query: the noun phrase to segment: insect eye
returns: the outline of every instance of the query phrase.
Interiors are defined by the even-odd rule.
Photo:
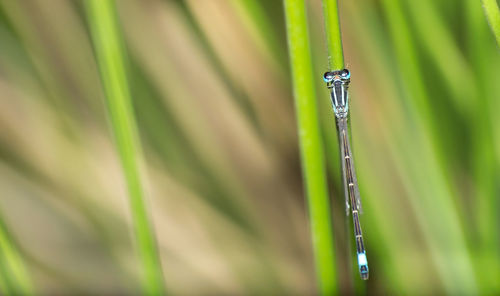
[[[324,77],[323,77],[325,82],[331,82],[333,80],[333,76],[332,72],[326,72],[324,73]]]
[[[350,73],[349,70],[345,69],[343,69],[341,74],[342,78],[347,79],[351,78],[350,77]]]

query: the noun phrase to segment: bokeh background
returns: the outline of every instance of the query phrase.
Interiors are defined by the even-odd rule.
[[[303,191],[287,51],[282,1],[220,0],[118,0],[117,5],[128,58],[128,76],[145,159],[147,189],[168,292],[175,295],[307,295],[316,293],[309,229]],[[321,76],[328,66],[320,0],[307,1],[319,107],[329,179],[340,293],[490,295],[500,293],[500,169],[500,56],[478,0],[339,0],[346,65],[351,71],[351,114],[353,145],[364,210],[362,218],[370,267],[370,280],[363,284],[358,278],[355,259],[350,254],[352,235],[346,232],[334,118]],[[88,294],[139,294],[138,263],[134,251],[125,186],[108,122],[101,84],[82,0],[0,0],[0,262],[0,287],[16,288],[19,281],[39,295]]]

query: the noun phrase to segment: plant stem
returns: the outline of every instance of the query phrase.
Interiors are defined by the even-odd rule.
[[[497,0],[482,0],[482,3],[484,11],[490,27],[493,32],[494,35],[499,46],[500,46],[500,10],[496,1]]]
[[[444,137],[438,133],[439,122],[433,101],[434,95],[428,89],[428,84],[425,80],[426,74],[421,64],[418,48],[415,42],[409,21],[405,14],[402,0],[382,0],[381,6],[387,21],[390,36],[394,45],[394,52],[404,87],[407,88],[407,100],[408,108],[407,117],[415,128],[412,135],[419,145],[418,149],[413,145],[405,144],[405,152],[401,158],[407,173],[415,183],[409,200],[421,224],[424,241],[428,246],[439,276],[448,294],[476,294],[476,280],[472,271],[472,263],[467,248],[463,230],[454,198],[454,187],[450,185],[450,170],[446,161],[448,151],[444,150]],[[417,158],[419,165],[427,166],[428,170],[424,175],[414,162]],[[454,247],[451,251],[442,247],[447,244]],[[393,136],[397,140],[399,137],[396,132]],[[440,223],[430,222],[439,219]],[[446,232],[446,239],[441,235]]]
[[[122,46],[115,7],[113,0],[86,0],[87,12],[99,67],[104,88],[111,126],[119,154],[127,186],[132,217],[133,232],[138,250],[139,259],[141,264],[143,292],[147,295],[160,295],[165,293],[160,260],[151,223],[148,216],[143,188],[139,171],[139,160],[141,156],[141,150],[137,135],[137,129],[132,107],[130,94],[127,82],[125,62],[125,54]]]
[[[325,30],[327,39],[328,51],[328,61],[330,70],[338,70],[344,68],[344,61],[340,27],[340,23],[338,11],[338,4],[337,0],[322,0],[325,26]]]
[[[33,295],[33,291],[31,281],[22,259],[20,255],[12,241],[4,224],[0,216],[0,292],[4,295]]]
[[[331,225],[330,206],[327,189],[322,141],[320,135],[313,76],[312,63],[304,0],[284,0],[288,42],[296,110],[298,125],[301,156],[302,168],[310,218],[310,223],[316,270],[320,292],[324,295],[335,294],[337,288],[332,229]]]

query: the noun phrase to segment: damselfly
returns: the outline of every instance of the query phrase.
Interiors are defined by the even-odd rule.
[[[350,144],[348,129],[348,120],[349,104],[348,89],[350,81],[350,72],[346,69],[327,72],[324,75],[324,79],[330,91],[332,104],[336,119],[338,137],[341,156],[342,172],[345,197],[346,214],[349,215],[349,210],[351,210],[353,220],[357,254],[358,264],[360,275],[363,280],[368,279],[369,273],[367,260],[359,218],[359,215],[362,210],[360,197]]]

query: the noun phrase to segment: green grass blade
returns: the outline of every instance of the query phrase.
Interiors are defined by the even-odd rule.
[[[389,32],[394,45],[395,54],[404,84],[408,92],[408,102],[411,106],[408,118],[412,118],[412,123],[415,127],[413,137],[423,146],[415,151],[415,146],[407,145],[402,155],[406,168],[405,168],[413,183],[412,193],[410,200],[430,248],[433,259],[445,288],[451,294],[455,294],[459,291],[471,294],[476,293],[476,284],[467,247],[453,193],[454,187],[450,186],[449,179],[450,170],[446,166],[446,154],[443,150],[444,138],[438,131],[438,117],[434,116],[432,101],[433,97],[424,78],[425,77],[417,46],[415,44],[410,24],[405,16],[401,0],[383,0],[382,6],[389,28]],[[421,153],[421,158],[417,161],[420,165],[424,163],[428,170],[424,175],[415,162],[417,153]],[[454,247],[452,252],[442,247],[447,243]],[[435,219],[441,219],[439,224],[430,223]],[[393,134],[394,138],[405,138]],[[436,195],[440,198],[428,198]],[[446,233],[446,238],[441,234]]]
[[[475,113],[481,112],[481,115],[473,124],[475,130],[472,147],[475,158],[472,172],[475,185],[475,193],[474,198],[478,201],[475,209],[476,233],[474,244],[478,255],[474,256],[477,277],[481,293],[485,295],[497,293],[500,287],[499,277],[500,273],[500,253],[498,249],[499,241],[498,236],[492,236],[491,233],[496,231],[495,226],[498,220],[498,178],[496,173],[499,166],[498,156],[496,153],[498,145],[495,145],[495,126],[496,112],[495,104],[498,94],[496,83],[498,64],[498,49],[491,38],[487,22],[484,17],[485,5],[482,12],[479,2],[473,0],[469,0],[464,7],[467,27],[468,52],[475,75],[477,77],[478,91],[474,106]]]
[[[485,13],[488,20],[489,25],[494,35],[499,46],[500,46],[500,10],[498,6],[498,4],[496,0],[482,0],[483,8]]]
[[[298,125],[303,176],[305,183],[310,219],[314,254],[319,287],[321,294],[326,295],[334,294],[337,290],[335,262],[333,244],[333,238],[331,226],[330,207],[327,189],[324,162],[323,148],[320,133],[314,85],[312,62],[304,0],[284,0],[286,23],[295,102]]]
[[[248,0],[244,0],[242,1],[231,1],[231,4],[235,7],[238,14],[246,25],[251,31],[255,41],[262,50],[262,52],[271,54],[273,59],[276,60],[279,67],[275,67],[279,70],[283,69],[286,65],[286,59],[282,54],[282,49],[276,37],[275,27],[267,14],[267,12],[260,1]]]
[[[447,26],[442,16],[434,6],[436,4],[432,1],[425,0],[421,1],[408,1],[409,11],[415,24],[415,29],[421,43],[426,49],[442,76],[445,83],[442,88],[448,87],[452,95],[450,97],[463,114],[468,114],[473,107],[474,100],[469,99],[475,94],[476,86],[475,80],[472,80],[466,84],[460,82],[459,73],[467,73],[471,71],[471,67],[453,37],[452,30]],[[426,16],[424,19],[422,15]]]
[[[4,295],[33,295],[33,291],[31,281],[21,257],[11,239],[5,226],[0,217],[0,292]]]
[[[323,9],[325,25],[325,30],[327,39],[328,49],[328,57],[330,70],[343,69],[344,67],[344,61],[340,27],[340,23],[338,11],[338,4],[337,0],[323,0]]]
[[[136,241],[143,274],[143,290],[146,295],[157,295],[164,294],[163,278],[160,260],[156,245],[151,223],[148,216],[143,189],[140,176],[138,161],[140,157],[140,146],[137,140],[137,128],[133,113],[130,94],[127,82],[124,51],[121,43],[114,4],[113,0],[91,0],[86,2],[88,17],[102,79],[104,87],[111,125],[126,180],[132,217],[133,231]]]

